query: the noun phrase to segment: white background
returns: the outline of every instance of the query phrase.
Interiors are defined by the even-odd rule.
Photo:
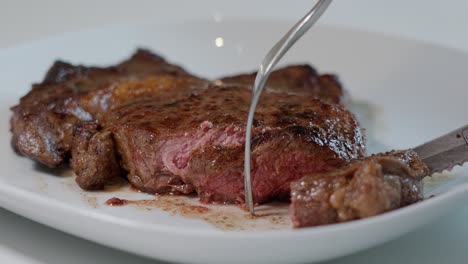
[[[185,16],[204,18],[264,17],[292,21],[302,16],[316,2],[303,0],[285,1],[260,0],[212,1],[175,0],[171,1],[142,0],[128,1],[118,0],[92,1],[88,0],[76,1],[55,0],[29,1],[0,0],[0,49],[26,44],[32,41],[72,31],[84,30],[105,25],[132,23],[136,21],[183,20]],[[321,21],[322,24],[332,25],[388,34],[426,41],[461,50],[468,51],[468,1],[458,0],[385,0],[336,0]],[[153,261],[111,249],[67,235],[0,209],[0,263],[49,263],[53,264],[70,263],[110,263],[114,264],[127,263],[139,264],[154,263]],[[329,262],[334,264],[355,263],[468,263],[468,206],[399,239],[373,249],[344,258]]]

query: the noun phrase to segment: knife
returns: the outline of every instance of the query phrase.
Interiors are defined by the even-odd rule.
[[[413,149],[425,163],[428,167],[430,171],[430,175],[437,172],[441,172],[447,169],[450,169],[457,165],[461,165],[468,161],[468,125],[467,125],[426,143],[419,146]]]

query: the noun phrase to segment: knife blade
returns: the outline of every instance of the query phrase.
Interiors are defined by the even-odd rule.
[[[461,165],[468,161],[468,125],[467,125],[419,146],[413,149],[426,164],[428,166],[431,175],[437,172],[441,172],[447,169],[450,169],[457,165]]]

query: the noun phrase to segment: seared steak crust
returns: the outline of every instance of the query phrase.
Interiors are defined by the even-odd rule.
[[[270,92],[280,92],[292,94],[313,96],[325,102],[346,105],[349,99],[346,90],[344,90],[341,84],[336,76],[329,74],[319,75],[315,69],[308,65],[293,65],[271,73],[271,74],[266,85],[266,90]],[[245,85],[252,86],[256,76],[256,72],[248,74],[243,74],[235,76],[223,77],[219,82],[225,85]]]
[[[36,160],[50,167],[56,167],[62,165],[68,158],[72,142],[73,126],[78,120],[87,121],[94,119],[92,115],[76,105],[74,98],[83,96],[90,92],[108,87],[126,80],[140,79],[150,75],[167,74],[178,76],[190,76],[182,68],[167,63],[164,59],[145,50],[138,50],[130,59],[114,67],[104,68],[77,66],[58,61],[51,67],[42,83],[33,85],[32,90],[22,98],[17,106],[12,107],[13,115],[11,119],[12,145],[17,152]]]
[[[413,150],[397,151],[371,156],[361,160],[357,160],[340,169],[325,173],[316,173],[308,175],[299,180],[292,183],[291,188],[291,214],[294,227],[300,227],[321,225],[353,220],[376,215],[411,204],[423,199],[423,191],[422,178],[428,174],[428,168]]]

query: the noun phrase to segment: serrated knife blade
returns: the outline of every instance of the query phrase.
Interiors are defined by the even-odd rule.
[[[443,171],[447,169],[450,169],[457,165],[461,165],[468,161],[468,124],[445,135],[428,142],[413,149],[426,164],[430,170],[430,174]]]

